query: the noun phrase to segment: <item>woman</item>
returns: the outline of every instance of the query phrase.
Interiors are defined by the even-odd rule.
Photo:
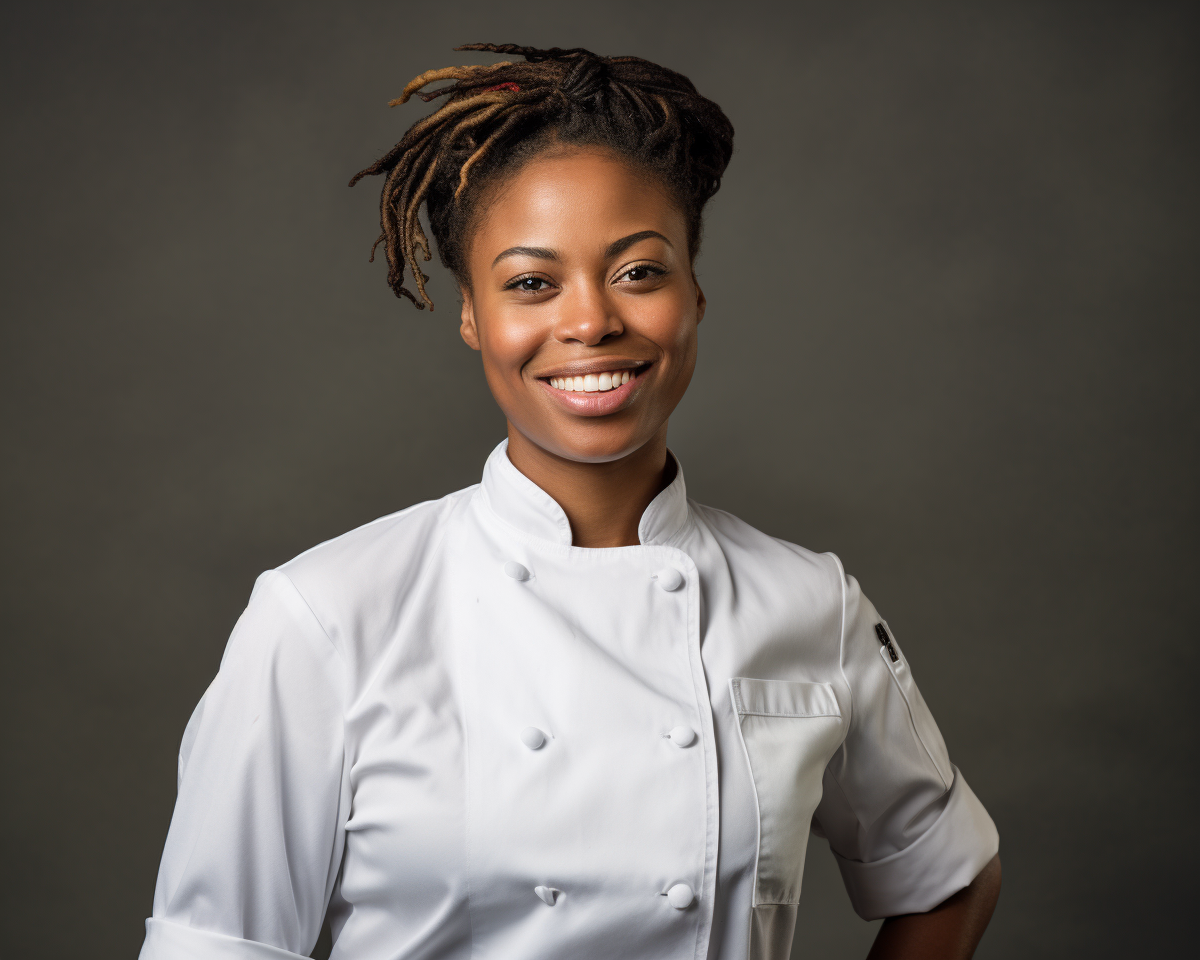
[[[259,579],[214,680],[188,725],[180,757],[180,787],[142,957],[278,958],[309,954],[328,911],[338,958],[786,958],[790,952],[809,826],[829,838],[857,912],[886,921],[871,956],[969,957],[998,896],[997,832],[949,757],[894,636],[832,554],[817,555],[687,499],[679,464],[666,448],[667,422],[692,376],[705,300],[693,273],[703,211],[732,155],[732,126],[683,76],[637,58],[600,58],[586,51],[469,45],[524,61],[431,71],[411,82],[398,102],[442,79],[447,102],[362,175],[383,174],[382,227],[392,289],[421,306],[429,302],[416,255],[431,256],[417,213],[425,205],[440,255],[461,286],[461,337],[481,355],[488,383],[508,422],[508,438],[488,458],[481,484],[382,519],[315,548]]]

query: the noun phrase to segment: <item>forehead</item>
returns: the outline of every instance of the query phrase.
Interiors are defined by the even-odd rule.
[[[530,160],[500,182],[482,207],[472,241],[473,255],[514,245],[601,248],[618,238],[645,230],[655,230],[685,245],[686,222],[683,210],[655,174],[603,149],[576,148],[545,151]]]

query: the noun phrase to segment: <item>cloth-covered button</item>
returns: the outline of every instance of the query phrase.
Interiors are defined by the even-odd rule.
[[[534,889],[535,894],[547,905],[554,906],[558,897],[562,891],[555,888],[542,885],[538,885]]]
[[[694,894],[690,886],[684,883],[680,883],[672,886],[667,892],[667,898],[670,905],[677,910],[683,910],[690,906],[694,900]]]
[[[695,732],[689,727],[681,725],[670,730],[667,736],[674,744],[682,748],[690,746],[694,741],[696,737]]]
[[[663,589],[669,592],[676,590],[684,583],[684,577],[678,570],[672,567],[667,567],[662,569],[655,575],[658,585]]]
[[[509,561],[504,564],[504,573],[509,577],[518,581],[524,581],[529,579],[531,575],[529,570],[521,564],[514,561]]]
[[[520,738],[524,745],[532,750],[540,749],[546,741],[546,736],[540,729],[531,726],[523,729],[520,734]]]

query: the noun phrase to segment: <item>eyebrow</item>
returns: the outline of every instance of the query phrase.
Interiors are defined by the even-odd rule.
[[[674,246],[665,236],[654,230],[644,230],[613,242],[606,249],[605,254],[606,260],[616,257],[635,244],[645,239],[654,238],[659,238],[670,247]]]
[[[509,257],[522,255],[540,259],[552,260],[556,261],[560,258],[553,249],[521,246],[515,246],[502,251],[494,260],[492,266]]]
[[[653,230],[645,230],[627,236],[611,243],[605,250],[605,259],[610,259],[619,255],[632,246],[646,239],[653,238],[661,239],[669,247],[673,247],[669,239],[657,231]],[[535,247],[515,246],[502,251],[494,260],[492,266],[496,265],[502,260],[512,256],[529,256],[534,258],[555,261],[560,259],[558,253],[552,249]]]

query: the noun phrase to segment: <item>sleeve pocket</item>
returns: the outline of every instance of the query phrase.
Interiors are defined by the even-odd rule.
[[[890,627],[885,622],[893,643],[898,648],[898,658],[893,662],[885,647],[880,647],[880,654],[900,692],[907,706],[915,734],[946,789],[949,790],[954,778],[944,740],[914,680],[908,663]]]

